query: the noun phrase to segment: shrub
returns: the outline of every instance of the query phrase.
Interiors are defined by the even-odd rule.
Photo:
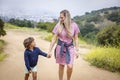
[[[3,36],[7,35],[6,34],[6,31],[4,29],[4,23],[0,18],[0,37]]]
[[[97,40],[98,44],[102,45],[106,45],[109,46],[107,45],[114,46],[119,46],[120,38],[120,25],[113,25],[115,26],[108,27],[100,31],[97,35]]]
[[[118,71],[116,72],[120,72],[120,49],[119,48],[107,47],[101,47],[103,48],[99,47],[98,48],[92,49],[89,53],[84,56],[84,59],[88,61],[93,65],[99,67],[109,70],[114,72]]]
[[[44,38],[45,40],[50,41],[51,41],[53,36],[52,33],[47,34]]]
[[[3,48],[5,44],[6,43],[2,40],[0,40],[0,61],[2,61],[6,56],[6,54],[1,53],[3,52]]]
[[[50,23],[52,22],[40,22],[37,24],[37,28],[43,29],[49,31],[47,32],[52,32],[53,29],[56,24],[56,22]]]

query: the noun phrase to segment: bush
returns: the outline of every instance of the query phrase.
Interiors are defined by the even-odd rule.
[[[44,38],[45,40],[50,41],[51,41],[53,36],[52,33],[47,34]]]
[[[117,11],[112,13],[107,16],[107,19],[117,23],[118,24],[120,24],[120,11]]]
[[[97,28],[96,29],[94,25],[89,23],[84,23],[86,24],[82,27],[81,27],[80,31],[81,29],[81,34],[83,37],[90,33],[94,32],[95,34],[92,35],[96,35],[96,34],[99,30]],[[89,38],[91,36],[90,34]]]
[[[97,48],[92,50],[87,54],[84,56],[84,59],[90,62],[92,65],[102,68],[115,72],[120,72],[120,49],[119,48],[107,47],[101,47],[103,48],[99,47]]]
[[[6,56],[6,54],[3,54],[3,48],[5,44],[6,43],[2,40],[0,40],[0,61],[2,61]]]
[[[52,22],[40,22],[37,24],[37,28],[43,29],[49,31],[47,32],[52,32],[53,29],[56,24],[56,22],[50,23]]]
[[[6,34],[6,31],[4,29],[4,23],[0,18],[0,37],[3,36],[7,35]]]
[[[20,27],[26,27],[33,28],[34,26],[34,21],[27,20],[25,19],[23,20],[11,18],[9,21],[9,23],[16,25]]]
[[[97,40],[98,44],[102,45],[106,45],[109,46],[107,45],[114,46],[119,46],[120,38],[120,25],[113,25],[115,26],[108,27],[100,31],[97,35]]]

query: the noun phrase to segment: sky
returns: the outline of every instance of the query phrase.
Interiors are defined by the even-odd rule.
[[[91,12],[93,10],[97,10],[99,9],[112,7],[116,6],[120,7],[120,0],[0,0],[0,11],[3,11],[7,12],[7,10],[10,10],[14,12],[15,11],[22,10],[22,13],[21,14],[27,13],[25,14],[31,14],[35,15],[35,14],[39,15],[42,12],[46,12],[50,13],[50,14],[55,16],[59,16],[59,12],[64,9],[66,9],[70,11],[72,17],[78,15],[82,15],[86,12]]]

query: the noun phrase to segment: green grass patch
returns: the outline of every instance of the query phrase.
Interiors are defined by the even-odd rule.
[[[48,41],[52,41],[53,34],[51,33],[49,33],[45,35],[44,39]]]
[[[84,59],[88,61],[93,65],[98,67],[106,69],[113,72],[120,72],[120,48],[106,47],[98,47],[93,49],[89,52],[89,53],[84,55]]]
[[[78,44],[87,44],[86,41],[80,38],[79,38],[78,42],[80,43]]]
[[[0,53],[3,49],[4,44],[5,46],[5,42],[2,40],[0,40]]]
[[[4,59],[7,55],[3,53],[0,53],[0,61],[3,61]]]
[[[13,25],[9,23],[5,23],[5,29],[20,29],[21,27],[14,25]]]
[[[7,55],[3,53],[4,45],[5,47],[5,42],[2,40],[0,40],[0,61],[2,61],[6,56]]]

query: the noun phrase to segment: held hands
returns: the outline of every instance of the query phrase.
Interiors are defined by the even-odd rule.
[[[48,52],[47,58],[51,58],[52,55],[51,52]]]
[[[77,53],[75,53],[76,59],[79,58],[79,54]]]
[[[79,56],[79,48],[75,48],[75,52],[76,60]]]

